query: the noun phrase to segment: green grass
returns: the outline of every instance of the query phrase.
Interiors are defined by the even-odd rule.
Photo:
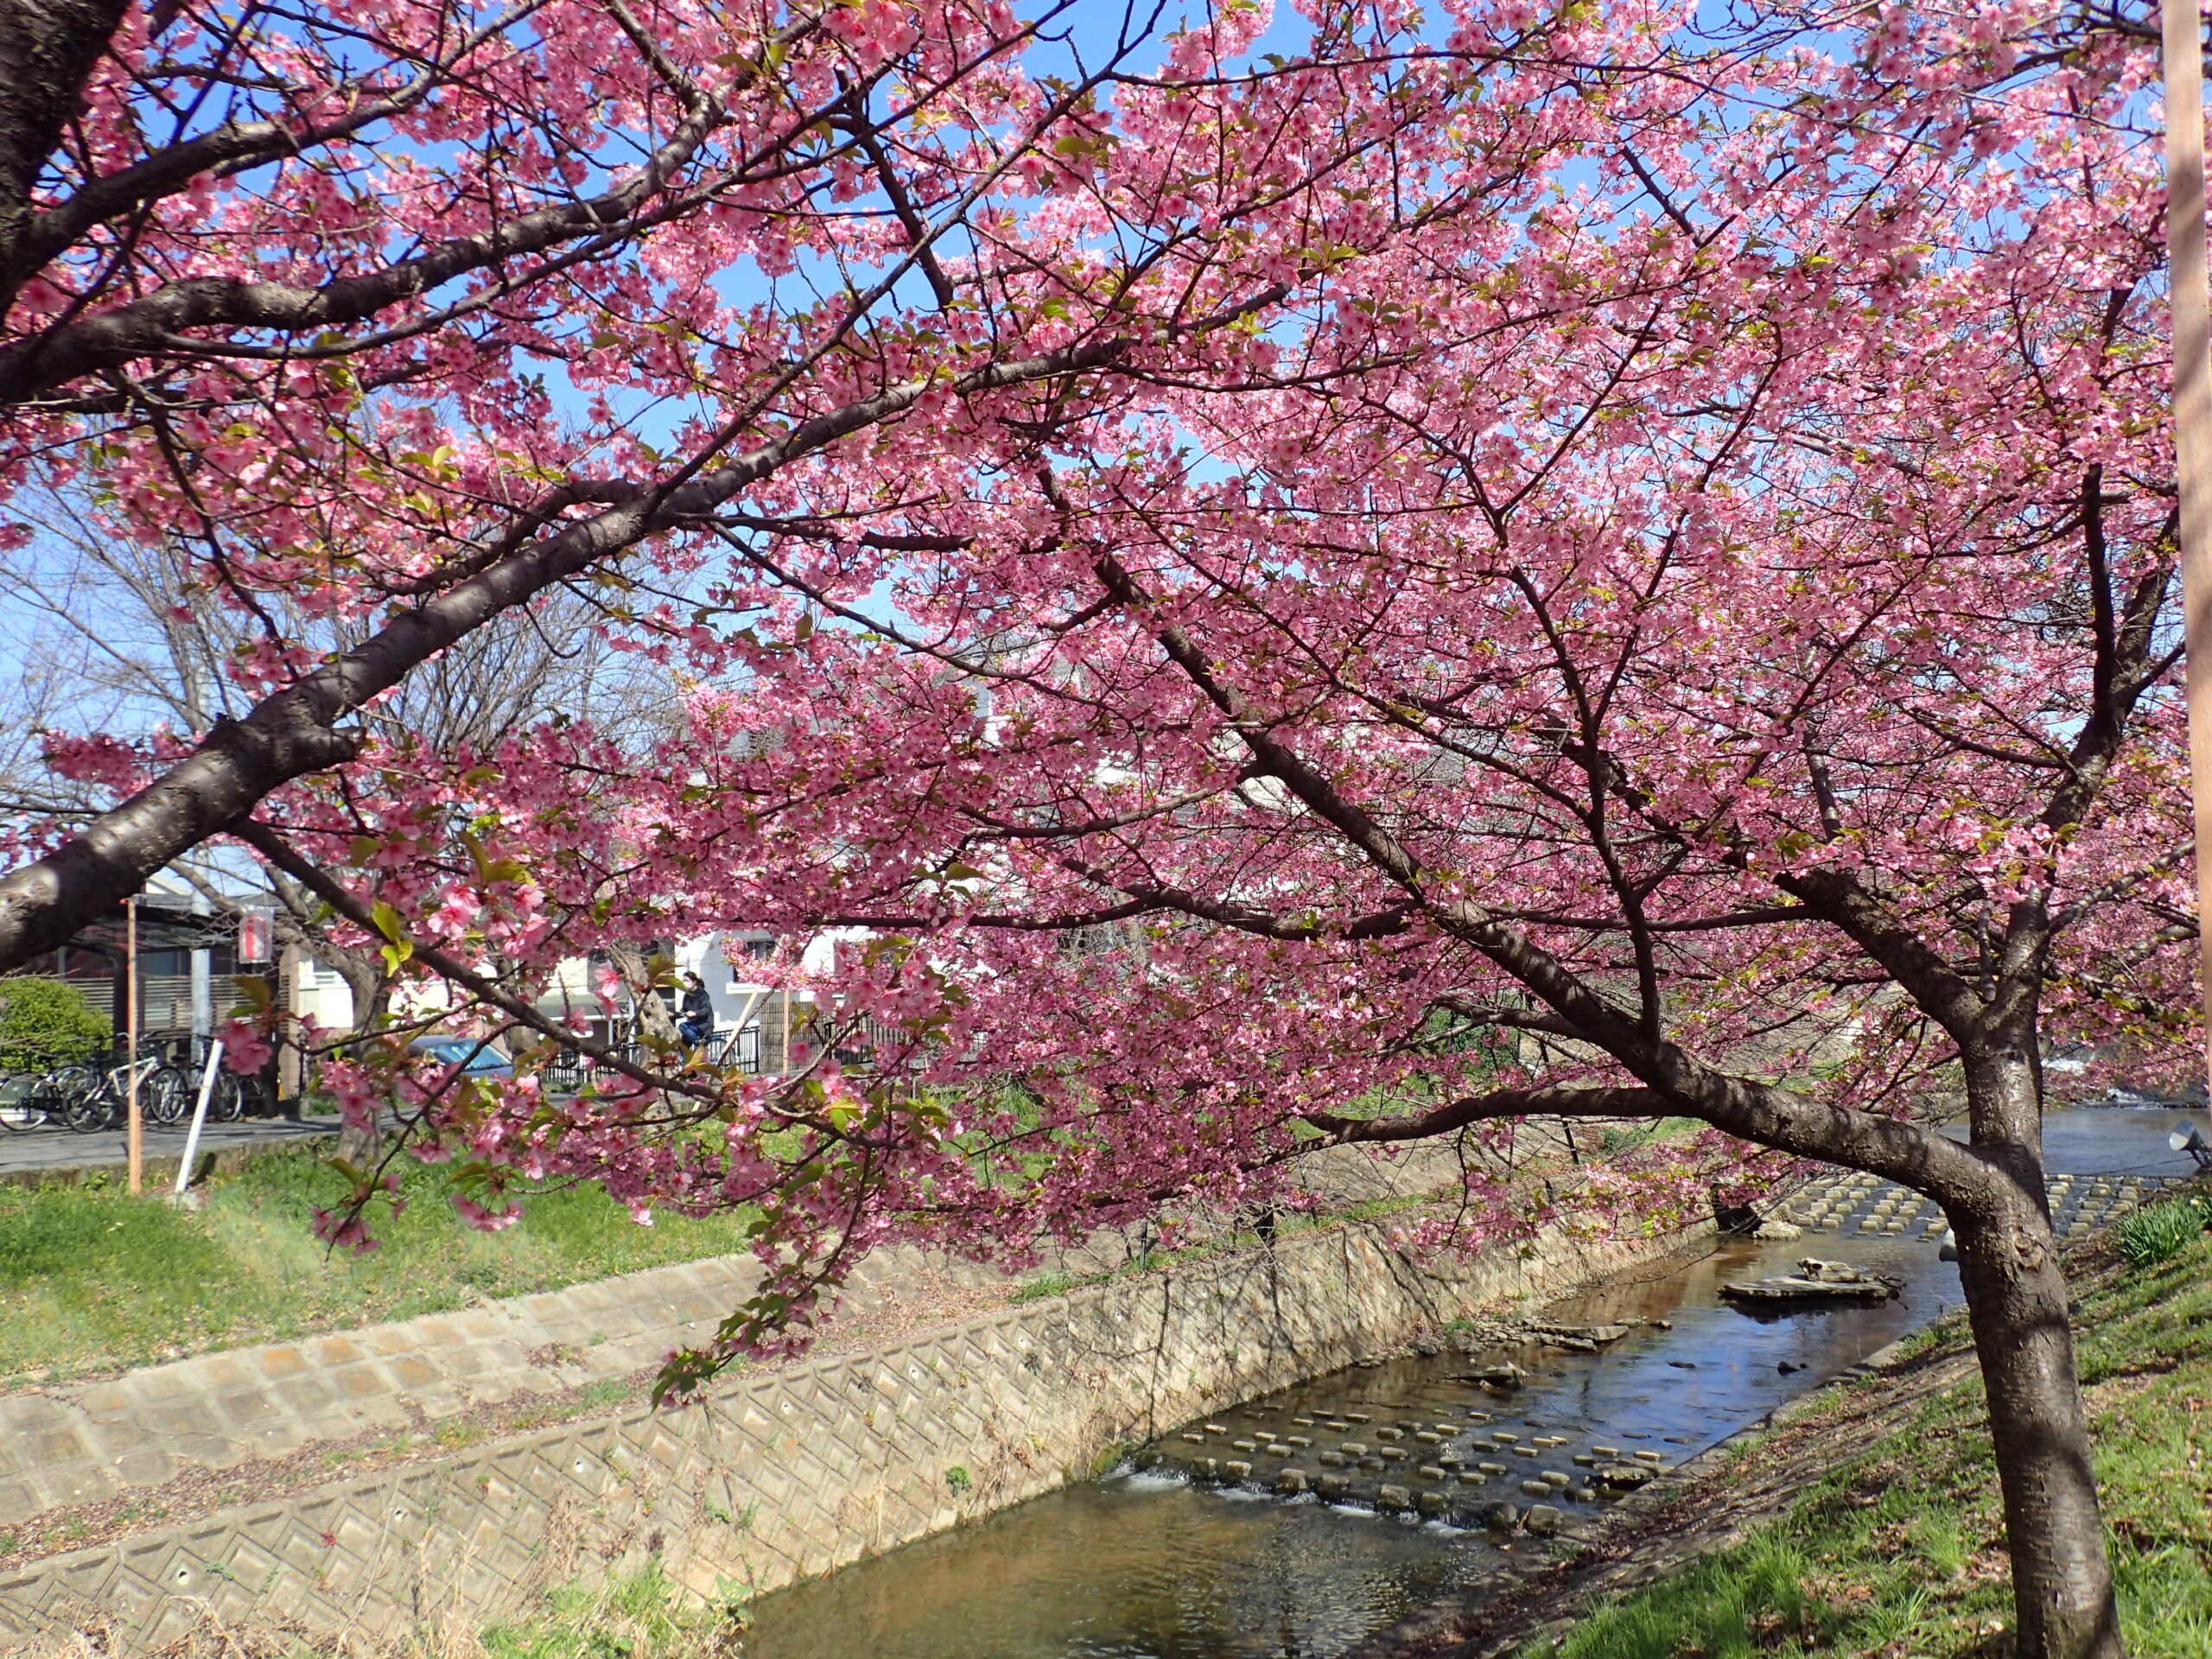
[[[2114,1245],[2126,1260],[2140,1267],[2170,1259],[2212,1226],[2212,1203],[2198,1196],[2149,1205],[2126,1214],[2114,1227]]]
[[[1915,1659],[1990,1654],[2011,1624],[2011,1588],[1980,1382],[1974,1378],[1923,1407],[1908,1426],[1834,1470],[1800,1497],[1788,1516],[1756,1530],[1738,1547],[1689,1565],[1586,1618],[1557,1645],[1530,1650],[1558,1659],[1838,1659],[1870,1654]],[[2077,1344],[2129,1652],[2138,1659],[2204,1659],[2212,1654],[2212,1241],[2197,1232],[2162,1262],[2096,1268],[2080,1287]]]
[[[0,1385],[140,1365],[188,1353],[419,1314],[745,1248],[734,1220],[695,1221],[664,1215],[645,1228],[594,1187],[526,1193],[522,1221],[501,1234],[474,1233],[453,1213],[442,1171],[403,1160],[403,1215],[375,1214],[380,1248],[365,1256],[331,1255],[309,1230],[312,1210],[340,1201],[348,1186],[339,1174],[303,1149],[272,1153],[211,1184],[207,1208],[194,1214],[150,1198],[131,1199],[117,1186],[0,1188]]]
[[[631,1576],[594,1587],[575,1582],[550,1592],[540,1607],[522,1620],[486,1629],[474,1643],[431,1645],[428,1651],[438,1659],[454,1659],[455,1644],[469,1649],[468,1659],[692,1659],[693,1656],[734,1650],[745,1600],[741,1592],[727,1587],[716,1605],[703,1605],[681,1593],[656,1560]]]

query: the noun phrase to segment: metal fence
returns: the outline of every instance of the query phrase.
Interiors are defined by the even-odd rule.
[[[614,1065],[569,1049],[543,1068],[541,1074],[549,1087],[556,1090],[580,1091],[588,1084],[601,1091],[618,1087],[629,1079]],[[759,1075],[762,1066],[761,1030],[756,1024],[740,1028],[719,1028],[703,1046],[708,1059],[719,1065],[732,1065],[747,1075]],[[618,1059],[646,1071],[658,1070],[667,1059],[643,1041],[633,1038],[607,1046],[607,1052]]]

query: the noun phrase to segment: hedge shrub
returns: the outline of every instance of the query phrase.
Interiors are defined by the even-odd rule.
[[[105,1051],[111,1039],[111,1020],[73,987],[54,979],[25,976],[0,979],[0,1071],[23,1072],[42,1071],[55,1065],[89,1058]]]

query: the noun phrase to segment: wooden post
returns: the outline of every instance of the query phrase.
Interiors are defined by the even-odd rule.
[[[286,944],[278,952],[272,966],[274,1001],[281,1014],[276,1029],[275,1094],[278,1106],[288,1101],[296,1104],[285,1116],[296,1118],[308,1081],[306,1058],[295,1039],[298,1031],[303,964],[308,959],[297,945]]]
[[[137,949],[137,902],[135,895],[126,899],[126,1042],[128,1192],[134,1196],[141,1194],[143,1179],[143,1132],[137,1062],[140,1038],[140,994]]]
[[[2202,0],[2169,0],[2162,10],[2168,193],[2166,211],[2173,360],[2173,409],[2179,501],[2179,545],[2185,628],[2185,694],[2188,710],[2200,938],[2200,988],[2206,1016],[2208,1080],[2212,1080],[2212,299],[2208,299],[2202,78]]]

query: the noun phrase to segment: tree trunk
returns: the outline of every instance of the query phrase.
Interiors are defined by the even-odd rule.
[[[1969,1318],[1986,1388],[2005,1516],[2016,1603],[2016,1659],[2119,1659],[2123,1650],[2082,1396],[2075,1369],[2068,1290],[2058,1263],[2047,1210],[2040,1147],[2040,1093],[2032,1048],[1967,1067],[1976,1147],[1995,1174],[1987,1199],[1952,1216]]]
[[[611,943],[603,947],[609,962],[633,999],[637,1027],[639,1033],[673,1047],[681,1044],[676,1024],[668,1008],[652,986],[644,952],[628,944]]]

